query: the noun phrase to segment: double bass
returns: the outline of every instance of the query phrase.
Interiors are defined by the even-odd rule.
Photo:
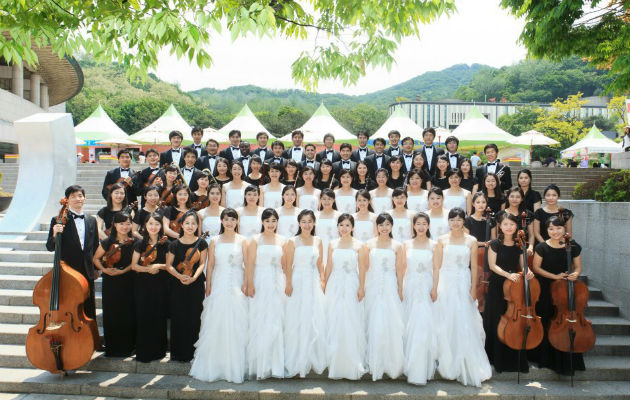
[[[86,316],[82,305],[89,297],[89,284],[84,276],[61,260],[61,250],[62,234],[58,233],[55,237],[54,268],[37,282],[33,291],[33,303],[40,309],[40,318],[38,324],[30,328],[26,340],[26,353],[30,362],[37,368],[66,375],[66,371],[77,369],[89,362],[95,350],[99,347],[100,339],[96,321]],[[68,200],[65,198],[61,200],[62,207],[57,217],[56,222],[65,226],[67,219]]]
[[[491,226],[494,214],[488,206],[486,210],[485,237],[485,244],[478,246],[478,281],[476,287],[476,297],[478,301],[478,311],[483,312],[485,308],[485,300],[488,290],[490,273],[487,254],[487,247],[490,240]]]
[[[584,353],[592,349],[595,343],[595,334],[591,322],[584,317],[584,309],[587,304],[589,296],[588,287],[583,282],[576,280],[563,279],[554,281],[551,285],[551,295],[553,303],[556,308],[555,318],[550,322],[548,337],[550,344],[559,351],[569,353],[572,386],[573,384],[573,367],[572,363],[573,353]],[[572,264],[573,258],[571,252],[571,237],[567,232],[564,237],[567,257],[567,274],[573,273]]]
[[[520,383],[520,359],[522,351],[535,348],[542,342],[544,331],[541,319],[536,313],[535,307],[541,292],[539,281],[534,277],[530,281],[526,278],[529,271],[527,251],[527,242],[524,230],[519,230],[517,236],[518,244],[522,251],[523,270],[520,274],[522,278],[517,282],[506,279],[503,285],[504,298],[507,302],[507,310],[501,318],[497,328],[497,334],[500,341],[510,348],[518,351],[518,367],[517,382]],[[522,216],[525,225],[525,212]]]

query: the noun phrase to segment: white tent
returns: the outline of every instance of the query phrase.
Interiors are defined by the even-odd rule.
[[[334,135],[336,141],[349,140],[357,139],[357,137],[341,126],[332,116],[327,109],[322,103],[308,121],[301,127],[297,129],[304,133],[304,143],[323,143],[324,136],[328,133]],[[290,133],[279,139],[283,141],[291,141],[291,133]]]
[[[165,112],[155,121],[148,126],[130,136],[130,139],[139,142],[157,144],[169,144],[170,142],[168,137],[171,131],[177,130],[183,134],[184,142],[188,143],[192,142],[191,127],[181,116],[173,105],[171,104]]]
[[[213,139],[220,143],[227,143],[229,142],[229,138],[227,134],[222,133],[215,129],[211,127],[206,127],[208,128],[203,129],[203,133],[202,142],[205,144],[209,139]]]
[[[466,115],[466,118],[451,134],[459,139],[461,145],[469,145],[493,143],[498,145],[501,144],[503,145],[508,144],[509,140],[514,139],[514,136],[498,127],[482,115],[477,107],[473,107],[470,112]]]
[[[257,134],[260,132],[270,133],[266,129],[255,116],[246,103],[236,117],[218,131],[218,132],[227,136],[231,130],[239,130],[241,133],[241,138],[244,140],[248,140],[255,139]]]
[[[394,110],[394,111],[384,123],[370,138],[372,140],[376,138],[382,138],[388,141],[388,133],[393,130],[398,130],[401,134],[401,139],[408,136],[418,141],[422,141],[422,129],[407,115],[403,109],[399,107]]]
[[[127,139],[128,135],[118,126],[114,122],[108,115],[100,104],[87,119],[75,126],[75,134],[76,138],[86,141],[95,141],[111,139]]]
[[[593,126],[586,136],[573,145],[566,149],[561,151],[562,158],[571,158],[576,156],[597,153],[615,153],[622,152],[621,144],[613,141],[604,136],[594,124]]]

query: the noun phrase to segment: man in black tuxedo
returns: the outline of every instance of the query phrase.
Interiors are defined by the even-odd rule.
[[[257,145],[258,147],[252,153],[256,155],[264,162],[269,159],[273,157],[271,149],[267,148],[267,146],[269,135],[265,132],[260,132],[256,134]]]
[[[193,127],[191,133],[193,139],[193,143],[187,147],[195,150],[197,154],[197,158],[199,159],[203,156],[207,155],[206,149],[202,142],[203,132],[202,128],[198,127]]]
[[[402,169],[402,173],[406,176],[409,171],[414,168],[413,165],[413,159],[416,153],[414,151],[415,142],[413,138],[409,137],[405,137],[402,141],[402,158],[403,162]]]
[[[312,167],[316,173],[318,172],[320,167],[320,163],[315,159],[316,148],[314,144],[308,144],[304,145],[305,151],[305,159],[301,162],[302,169],[307,166]]]
[[[161,186],[166,180],[164,171],[159,168],[159,153],[154,149],[149,149],[146,153],[146,161],[148,162],[149,166],[136,175],[134,181],[136,194],[141,197],[141,207],[144,207],[146,200],[145,202],[144,194],[145,186]]]
[[[131,204],[132,202],[137,200],[137,187],[135,183],[136,177],[135,179],[136,172],[130,168],[131,160],[131,156],[129,150],[123,149],[118,152],[118,158],[119,166],[107,172],[103,183],[102,192],[102,196],[106,201],[109,197],[111,185],[115,184],[122,178],[121,182],[124,183],[127,202],[127,204]]]
[[[501,190],[505,191],[512,187],[511,171],[509,166],[503,164],[497,159],[498,155],[498,147],[493,143],[485,145],[484,149],[484,153],[487,159],[487,164],[477,168],[475,174],[481,189],[485,176],[489,173],[493,173],[497,175],[501,183]]]
[[[209,139],[206,143],[206,150],[207,154],[202,157],[197,159],[195,166],[198,169],[202,171],[206,169],[210,170],[212,175],[215,175],[216,171],[216,162],[218,154],[219,143],[213,139]]]
[[[230,146],[220,152],[219,155],[224,158],[231,162],[241,157],[240,150],[239,146],[241,141],[241,132],[238,130],[233,130],[229,132],[229,136]]]
[[[197,179],[202,175],[201,171],[195,167],[197,159],[197,152],[193,149],[187,147],[184,151],[184,158],[185,164],[181,171],[184,178],[185,183],[189,188],[191,192],[197,191],[198,187]]]
[[[385,152],[386,141],[382,138],[375,138],[374,141],[374,153],[365,158],[367,163],[371,178],[374,180],[376,179],[376,171],[381,168],[388,169],[390,158]]]
[[[341,160],[333,163],[333,172],[338,180],[341,170],[343,169],[350,170],[353,174],[356,169],[356,163],[350,159],[352,152],[352,146],[348,143],[341,143],[340,150]]]
[[[429,174],[430,176],[434,176],[437,168],[437,160],[438,156],[444,154],[444,150],[436,147],[433,143],[436,133],[433,128],[429,127],[424,130],[422,135],[423,137],[424,144],[421,150],[425,160],[425,169]]]
[[[283,154],[285,149],[284,145],[281,141],[277,140],[272,143],[271,148],[273,153],[271,157],[264,162],[269,165],[273,163],[279,164],[283,167],[285,167],[288,161],[286,158],[283,158]]]
[[[358,149],[353,151],[351,157],[351,161],[357,162],[361,160],[365,160],[366,157],[374,153],[374,151],[368,148],[367,144],[369,137],[367,131],[360,131],[357,135],[359,145]]]
[[[252,155],[250,151],[251,147],[250,142],[242,141],[239,145],[239,149],[241,156],[239,160],[243,165],[245,177],[251,172],[250,160],[251,162]]]
[[[316,154],[316,161],[320,162],[325,158],[329,159],[333,164],[341,159],[340,153],[334,149],[334,145],[335,141],[334,135],[328,133],[325,134],[323,139],[325,148],[320,152]]]
[[[165,151],[160,154],[160,166],[164,166],[166,164],[170,164],[175,162],[180,168],[184,166],[184,162],[182,153],[183,149],[182,149],[181,145],[183,138],[182,132],[177,131],[173,131],[169,133],[169,140],[171,144],[171,149]]]
[[[302,163],[306,158],[303,146],[302,147],[304,136],[301,130],[294,130],[291,135],[293,146],[283,152],[283,157],[288,160],[293,159],[298,165]]]
[[[393,130],[388,133],[388,138],[390,143],[390,147],[386,150],[386,153],[389,157],[402,155],[402,151],[399,145],[399,143],[401,136],[400,132],[396,130]]]
[[[63,261],[86,278],[89,288],[89,295],[83,305],[86,315],[91,318],[95,318],[96,314],[95,300],[94,279],[98,278],[98,274],[95,270],[92,260],[94,254],[99,244],[96,221],[94,217],[83,213],[83,206],[85,202],[85,191],[80,185],[72,185],[65,190],[65,197],[68,201],[68,211],[66,225],[57,224],[56,217],[51,219],[46,248],[49,252],[55,250],[56,235],[61,235],[61,241],[60,256]]]
[[[462,161],[465,157],[458,153],[458,148],[459,140],[454,136],[450,136],[446,139],[445,143],[447,150],[446,154],[449,159],[450,169],[458,168],[459,169],[461,165]]]

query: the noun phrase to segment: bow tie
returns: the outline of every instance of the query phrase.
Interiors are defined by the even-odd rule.
[[[302,151],[301,147],[294,147],[293,150],[296,151]]]
[[[432,144],[431,146],[425,146],[425,149],[432,149],[433,148]]]
[[[184,168],[184,171],[191,172],[193,171],[193,168]]]
[[[314,161],[310,160],[305,161],[308,163],[306,164],[314,165]]]
[[[207,155],[208,159],[216,159],[216,156],[214,155],[208,155],[208,157]]]
[[[450,157],[458,157],[457,153],[453,154],[450,154]]]
[[[274,157],[273,161],[274,160],[276,162],[280,162],[281,160],[281,158],[279,157]]]
[[[85,215],[83,214],[79,214],[71,213],[74,220],[75,219],[84,219],[85,217]]]
[[[405,156],[404,154],[405,158],[412,158],[413,154],[405,154]]]
[[[179,153],[180,151],[180,149],[171,149],[172,152]]]
[[[240,150],[240,148],[238,147],[231,146],[231,149],[234,150]]]
[[[151,168],[152,173],[154,171],[155,171],[159,170],[159,167],[155,167],[157,168]]]
[[[201,145],[194,145],[195,150],[196,149],[199,149],[203,146]]]
[[[362,152],[366,152],[367,150],[367,148],[359,148],[359,151]]]
[[[123,172],[129,172],[130,169],[128,168],[120,168],[120,171]]]
[[[334,150],[326,150],[326,154],[329,154],[334,152]]]
[[[342,161],[343,165],[349,165],[350,163],[350,161]]]
[[[488,161],[487,166],[495,166],[496,164],[496,162],[489,162]]]
[[[382,158],[383,157],[382,153],[381,155],[376,155],[376,158]]]

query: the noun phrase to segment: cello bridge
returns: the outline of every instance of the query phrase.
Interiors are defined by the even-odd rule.
[[[570,323],[576,323],[577,321],[578,320],[572,319],[567,318],[566,321]]]
[[[535,318],[531,315],[521,315],[521,317],[528,319],[532,319]]]
[[[49,331],[57,330],[61,328],[65,325],[65,322],[61,322],[59,323],[52,323],[46,326],[46,330]]]

